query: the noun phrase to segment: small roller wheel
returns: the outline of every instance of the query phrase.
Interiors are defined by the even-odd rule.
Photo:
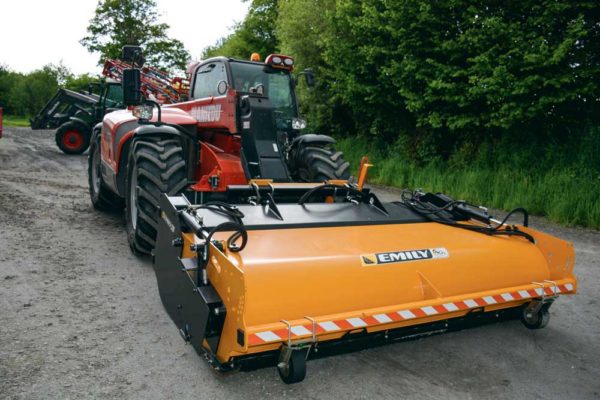
[[[541,329],[547,326],[550,318],[549,309],[549,304],[545,304],[537,312],[533,311],[529,305],[523,307],[521,319],[522,323],[529,329],[535,330],[537,329]]]
[[[295,350],[291,352],[289,361],[286,363],[280,363],[278,366],[278,371],[280,376],[284,383],[289,384],[297,383],[303,381],[306,375],[306,350]]]

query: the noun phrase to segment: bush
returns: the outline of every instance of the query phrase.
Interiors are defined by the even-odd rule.
[[[59,87],[64,87],[77,91],[85,91],[90,83],[99,81],[98,79],[88,74],[75,76],[65,67],[61,64],[57,65],[49,64],[40,69],[26,74],[11,71],[8,67],[0,65],[0,105],[3,109],[4,114],[10,115],[23,116],[33,115],[40,111],[50,98],[54,96]]]

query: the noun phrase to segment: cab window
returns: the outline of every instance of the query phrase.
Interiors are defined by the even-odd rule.
[[[239,92],[248,93],[256,89],[259,85],[263,88],[265,96],[269,97],[270,101],[280,117],[290,119],[297,115],[296,107],[292,93],[293,92],[290,74],[287,70],[277,69],[266,66],[262,64],[243,62],[230,62],[233,85],[234,89]]]
[[[123,90],[121,84],[108,84],[106,95],[105,103],[108,107],[112,107],[117,108],[123,107]]]
[[[222,62],[212,62],[200,67],[196,75],[193,93],[193,98],[200,98],[221,96],[217,90],[218,83],[221,81],[227,81],[227,76],[225,66]]]

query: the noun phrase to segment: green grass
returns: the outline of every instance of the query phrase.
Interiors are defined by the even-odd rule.
[[[18,116],[10,115],[3,115],[3,126],[8,127],[28,127],[30,126],[29,117]]]
[[[368,155],[374,166],[369,173],[369,181],[378,184],[402,188],[421,188],[426,191],[443,192],[453,197],[494,208],[508,210],[518,207],[525,207],[531,214],[547,216],[551,220],[566,225],[577,225],[600,229],[600,175],[592,173],[582,173],[580,168],[558,165],[549,168],[535,165],[526,169],[512,168],[508,166],[492,168],[469,166],[451,168],[447,162],[437,161],[422,166],[418,166],[395,155],[385,154],[375,150],[364,140],[352,138],[338,140],[337,148],[343,151],[354,168],[354,175],[362,155]]]

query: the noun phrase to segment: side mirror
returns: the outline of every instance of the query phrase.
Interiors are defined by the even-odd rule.
[[[140,46],[129,45],[125,45],[122,49],[122,57],[123,61],[130,62],[135,66],[137,65],[141,67],[144,64],[145,60],[143,56],[142,50]]]
[[[303,72],[304,76],[305,74],[306,83],[308,87],[314,87],[315,85],[314,74],[312,70],[313,69],[305,69]]]
[[[122,77],[123,99],[124,106],[136,106],[141,104],[142,100],[140,70],[138,69],[124,69]]]

